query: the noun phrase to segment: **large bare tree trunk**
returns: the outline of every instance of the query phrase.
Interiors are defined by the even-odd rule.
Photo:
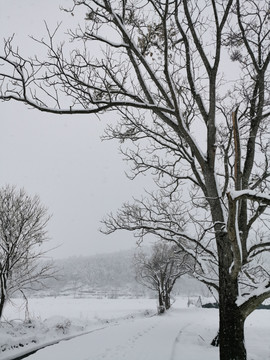
[[[230,228],[234,228],[235,220],[237,214],[235,209],[235,211],[231,213],[232,219],[227,223],[228,232],[224,231],[223,233],[222,228],[216,228],[216,237],[218,250],[219,264],[219,336],[220,360],[246,360],[246,351],[244,339],[244,326],[245,318],[236,302],[239,294],[238,273],[234,271],[236,265],[237,258],[233,252],[233,241],[237,241],[232,237],[236,234]],[[221,212],[221,208],[218,202],[213,202],[211,207],[213,219],[215,223],[224,221]],[[214,192],[210,194],[214,199],[216,195]]]
[[[236,303],[238,295],[238,280],[232,276],[230,251],[229,250],[229,240],[227,236],[224,236],[223,241],[223,247],[228,247],[226,251],[227,256],[220,256],[220,260],[222,263],[219,269],[219,336],[220,360],[246,360],[246,351],[244,339],[244,325],[245,319],[239,307]]]
[[[223,289],[220,294],[220,310],[219,315],[220,319],[219,336],[220,356],[220,360],[246,360],[246,352],[244,338],[244,324],[245,320],[241,314],[238,307],[235,303],[233,298],[230,298],[229,294]]]

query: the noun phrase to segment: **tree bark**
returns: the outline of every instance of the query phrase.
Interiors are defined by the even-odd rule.
[[[244,326],[245,318],[236,303],[238,292],[237,280],[232,279],[229,272],[226,274],[223,273],[220,283],[219,306],[220,304],[219,313],[219,338],[220,356],[220,360],[246,360],[246,351],[244,337]]]
[[[170,297],[170,293],[166,293],[165,296],[165,306],[166,310],[170,309],[171,305]]]
[[[161,314],[165,312],[165,307],[162,294],[159,292],[159,298],[158,296],[159,300],[158,313]]]
[[[246,360],[246,352],[244,338],[244,327],[245,317],[241,312],[236,302],[238,297],[238,273],[236,268],[238,264],[235,250],[232,245],[235,238],[230,239],[231,230],[236,223],[232,221],[227,224],[228,231],[224,231],[222,227],[218,224],[226,223],[222,212],[222,208],[217,190],[218,186],[212,169],[206,168],[205,174],[206,184],[209,191],[208,197],[213,221],[216,225],[215,229],[219,261],[219,340],[220,360]],[[236,210],[234,213],[234,220],[237,215]]]
[[[238,313],[237,308],[233,309],[229,306],[225,306],[220,313],[220,325],[219,336],[220,356],[220,360],[246,360],[246,351],[244,339],[244,320],[241,316],[237,315]]]
[[[2,315],[5,303],[6,297],[5,298],[5,293],[2,286],[1,287],[0,305],[0,321],[2,316]]]

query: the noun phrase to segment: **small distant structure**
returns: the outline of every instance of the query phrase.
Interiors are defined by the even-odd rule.
[[[188,299],[187,306],[190,307],[190,306],[194,306],[200,308],[202,307],[202,303],[201,296],[200,296],[196,299],[191,299],[189,296]]]

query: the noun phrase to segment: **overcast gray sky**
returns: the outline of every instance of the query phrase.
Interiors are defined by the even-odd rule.
[[[125,176],[124,171],[128,169],[118,152],[118,142],[101,142],[100,137],[104,128],[106,117],[100,122],[96,117],[86,116],[58,116],[46,114],[30,109],[23,105],[12,102],[0,103],[0,185],[11,184],[24,188],[29,194],[38,194],[42,202],[53,215],[48,228],[51,239],[45,248],[52,248],[61,245],[50,253],[56,258],[74,255],[90,255],[135,247],[135,241],[131,233],[120,232],[107,237],[98,231],[101,219],[106,213],[116,210],[124,201],[140,195],[145,187],[149,189],[151,182],[144,177],[136,181],[130,181]],[[38,50],[37,45],[27,37],[32,34],[39,38],[46,35],[44,19],[52,29],[61,20],[63,30],[74,26],[80,19],[59,10],[61,4],[67,6],[72,3],[71,0],[0,0],[0,45],[2,49],[3,38],[15,33],[15,42],[24,54],[34,55]]]

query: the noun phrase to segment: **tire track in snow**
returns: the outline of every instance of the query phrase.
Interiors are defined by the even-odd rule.
[[[150,339],[155,339],[155,336],[153,334],[159,326],[161,320],[159,317],[155,317],[148,323],[147,319],[137,319],[133,321],[128,324],[123,324],[123,331],[121,335],[123,335],[114,340],[117,342],[108,346],[108,344],[94,360],[110,360],[114,359],[121,360],[133,360],[137,359],[144,360],[153,360],[151,352],[151,343]],[[149,346],[148,350],[146,345],[150,345]],[[88,358],[92,360],[92,357]]]
[[[181,327],[180,332],[179,330],[181,322],[180,318],[169,312],[168,314],[157,316],[153,319],[145,321],[135,321],[125,328],[123,327],[119,337],[115,339],[115,343],[111,342],[111,346],[106,346],[98,355],[93,353],[86,359],[93,360],[174,360],[177,358],[171,359],[174,354],[174,348],[176,348],[176,341],[182,331],[190,325],[190,322]],[[116,328],[117,331],[122,329]],[[108,344],[107,339],[105,344]],[[106,336],[104,332],[102,333]],[[107,336],[108,339],[109,334]]]
[[[177,348],[180,342],[180,339],[185,329],[191,325],[191,323],[188,323],[182,327],[179,332],[175,339],[172,347],[172,351],[171,355],[170,360],[177,360],[179,359],[179,355],[177,355]]]

